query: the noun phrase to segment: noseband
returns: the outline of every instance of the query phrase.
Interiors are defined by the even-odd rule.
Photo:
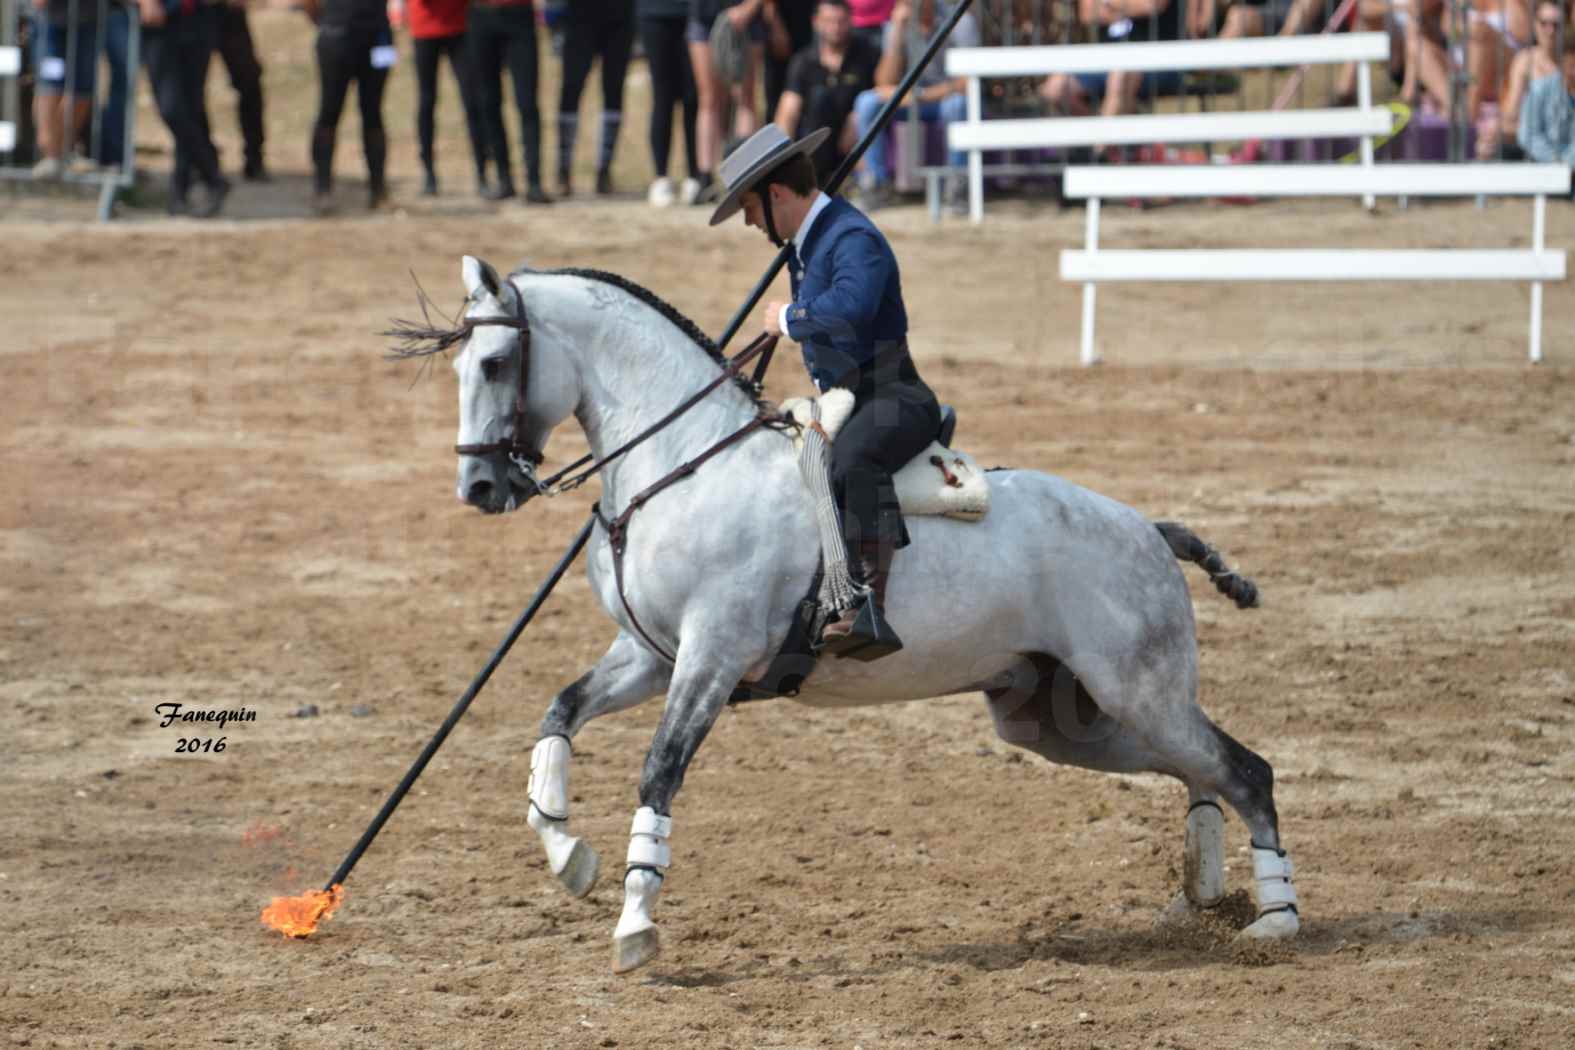
[[[515,288],[516,316],[467,319],[463,324],[467,339],[473,329],[485,326],[511,327],[518,331],[520,352],[519,375],[512,427],[500,440],[488,443],[455,445],[456,454],[476,456],[503,453],[528,478],[532,478],[535,467],[543,462],[544,457],[541,451],[525,443],[522,438],[525,426],[526,390],[531,358],[531,336],[522,295]]]

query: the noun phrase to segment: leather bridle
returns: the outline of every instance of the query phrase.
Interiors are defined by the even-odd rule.
[[[465,320],[463,326],[467,331],[466,339],[475,328],[487,326],[511,327],[517,330],[520,350],[518,385],[515,402],[513,425],[498,441],[455,445],[456,454],[478,456],[503,453],[526,478],[534,482],[534,469],[544,461],[544,455],[540,450],[526,443],[522,436],[525,430],[527,385],[531,358],[531,335],[522,295],[515,289],[515,317],[500,316]]]

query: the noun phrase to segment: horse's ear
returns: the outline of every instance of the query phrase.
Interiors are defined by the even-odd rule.
[[[501,294],[501,280],[494,268],[484,261],[468,255],[464,257],[462,271],[468,297],[474,300],[481,298],[480,292],[484,291],[493,298],[499,298]]]

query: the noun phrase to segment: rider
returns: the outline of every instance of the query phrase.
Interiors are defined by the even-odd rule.
[[[761,321],[766,334],[785,334],[801,344],[805,363],[819,391],[842,387],[855,394],[855,408],[833,442],[831,478],[849,554],[853,555],[870,596],[825,629],[827,649],[868,661],[898,650],[903,645],[884,621],[883,604],[893,552],[909,543],[891,476],[935,439],[941,422],[937,399],[918,374],[905,342],[908,325],[896,259],[886,239],[864,214],[848,202],[819,192],[811,154],[831,132],[823,128],[795,142],[774,124],[768,124],[736,148],[720,165],[724,196],[710,220],[714,227],[742,209],[747,225],[761,229],[776,246],[792,243],[789,264],[793,302],[767,302]]]

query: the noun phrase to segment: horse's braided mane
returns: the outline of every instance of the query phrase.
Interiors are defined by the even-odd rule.
[[[698,325],[653,292],[621,275],[592,268],[570,267],[540,271],[522,265],[510,274],[510,278],[522,274],[574,276],[609,284],[622,290],[651,307],[671,322],[705,351],[719,366],[726,368],[729,362],[718,346]],[[741,376],[734,376],[734,383],[757,404],[761,404],[758,390],[753,383]]]
[[[648,289],[620,275],[591,268],[570,267],[541,271],[522,265],[508,275],[510,279],[524,274],[573,276],[605,283],[620,289],[654,309],[672,323],[702,349],[724,370],[729,362],[715,342],[695,323]],[[425,324],[396,320],[394,328],[380,334],[396,339],[397,345],[389,351],[391,357],[405,359],[429,356],[445,352],[469,338],[472,326],[468,321],[445,327],[433,325],[430,316],[430,300],[418,283],[418,296]],[[742,375],[735,375],[732,381],[757,405],[762,405],[757,387]]]

